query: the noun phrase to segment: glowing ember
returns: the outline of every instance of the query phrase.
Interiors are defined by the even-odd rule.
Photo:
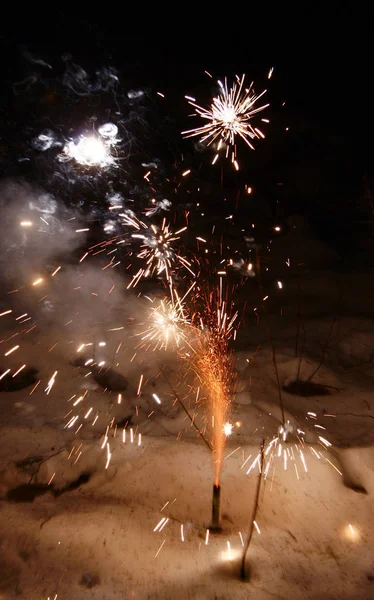
[[[227,422],[223,426],[223,430],[226,436],[228,436],[232,434],[233,426],[232,424]]]

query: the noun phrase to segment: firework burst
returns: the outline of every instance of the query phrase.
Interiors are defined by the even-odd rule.
[[[187,328],[192,326],[187,314],[184,305],[184,300],[194,287],[194,282],[183,297],[179,298],[177,291],[171,287],[171,297],[163,299],[160,303],[152,307],[149,319],[149,327],[143,332],[137,335],[141,336],[141,341],[138,347],[141,348],[150,347],[154,350],[167,350],[171,341],[178,349],[184,341],[189,345],[186,333]]]
[[[165,272],[167,282],[171,282],[171,270],[174,265],[183,267],[188,269],[192,275],[196,276],[191,269],[191,265],[187,259],[176,252],[171,243],[179,239],[179,234],[188,229],[185,226],[173,234],[164,218],[161,227],[159,227],[153,224],[150,226],[151,234],[139,233],[132,234],[132,237],[142,239],[144,242],[141,247],[142,248],[137,257],[146,260],[146,267],[140,269],[133,278],[129,286],[135,286],[138,281],[142,278],[146,278],[156,274],[158,276]]]
[[[256,106],[256,102],[265,94],[266,90],[258,94],[253,91],[253,81],[248,88],[244,88],[245,74],[240,77],[236,76],[236,82],[229,88],[226,77],[224,83],[218,81],[220,89],[217,97],[213,98],[212,104],[207,108],[199,106],[192,97],[187,97],[189,104],[195,108],[198,115],[208,122],[204,125],[181,133],[186,138],[200,136],[200,141],[210,146],[213,142],[217,142],[217,152],[211,164],[217,161],[221,149],[226,148],[225,158],[230,158],[236,169],[240,169],[237,160],[236,140],[238,135],[251,149],[255,149],[250,140],[266,137],[258,127],[251,126],[253,117],[270,105]]]
[[[265,480],[268,476],[270,468],[272,467],[274,476],[276,466],[280,463],[285,471],[290,470],[294,471],[298,481],[300,478],[300,469],[306,473],[308,472],[307,459],[309,452],[317,460],[323,460],[336,470],[341,475],[342,474],[336,466],[324,455],[323,450],[328,450],[332,445],[326,438],[319,434],[327,429],[318,423],[313,423],[313,429],[308,428],[310,434],[314,429],[314,434],[318,433],[316,441],[320,448],[315,449],[314,444],[306,442],[306,436],[308,432],[292,424],[288,419],[285,423],[279,426],[277,434],[266,445],[264,452],[264,464],[263,476]],[[261,453],[259,453],[250,464],[251,454],[242,464],[241,468],[248,464],[247,475],[256,468],[260,466]],[[305,419],[309,422],[317,421],[317,417],[316,413],[308,412]]]

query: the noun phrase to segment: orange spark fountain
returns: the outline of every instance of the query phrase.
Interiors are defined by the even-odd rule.
[[[233,325],[236,315],[229,320],[225,311],[225,302],[219,302],[217,310],[213,312],[207,311],[207,318],[209,323],[207,327],[202,326],[204,333],[199,337],[198,346],[194,359],[194,369],[201,386],[205,392],[208,403],[210,415],[210,425],[211,437],[210,442],[212,450],[214,473],[212,523],[211,530],[220,530],[219,521],[220,499],[220,478],[223,460],[223,451],[227,437],[232,429],[227,427],[227,420],[229,413],[233,380],[232,362],[228,349],[228,341],[233,330]],[[215,296],[211,296],[209,301],[213,304]]]
[[[224,430],[224,424],[226,423],[230,405],[230,393],[229,389],[231,369],[230,361],[225,348],[220,343],[216,344],[214,339],[208,339],[209,344],[199,356],[197,362],[199,377],[206,391],[207,397],[209,404],[211,424],[211,444],[213,452],[214,474],[214,485],[219,486],[220,475],[222,466],[224,445],[227,437]]]

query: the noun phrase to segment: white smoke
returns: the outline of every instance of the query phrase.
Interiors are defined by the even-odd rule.
[[[33,336],[46,331],[60,346],[69,343],[73,352],[78,342],[92,342],[96,339],[107,339],[107,348],[100,350],[101,354],[108,352],[111,362],[120,340],[127,340],[132,334],[132,329],[146,320],[149,308],[143,299],[139,299],[137,291],[127,290],[129,278],[119,263],[115,269],[105,267],[111,260],[105,256],[96,257],[89,253],[84,259],[87,250],[86,233],[88,226],[75,209],[66,207],[55,197],[26,183],[7,181],[0,184],[0,209],[2,217],[2,235],[0,239],[0,312],[12,309],[12,313],[0,322],[1,327],[7,328],[17,325],[13,318],[24,312],[32,319],[27,326],[37,325]],[[139,340],[135,339],[128,344],[133,347]]]
[[[15,283],[19,286],[26,284],[36,277],[52,268],[60,255],[68,256],[80,245],[85,241],[82,233],[78,234],[76,230],[83,228],[82,221],[78,212],[63,206],[56,197],[25,182],[5,181],[0,186],[0,205],[2,234],[0,238],[0,257],[2,288],[7,281]]]

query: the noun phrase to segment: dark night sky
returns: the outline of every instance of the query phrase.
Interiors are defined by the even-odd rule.
[[[192,151],[192,146],[177,137],[187,113],[184,97],[186,93],[207,101],[214,91],[213,83],[204,73],[205,68],[217,78],[244,73],[268,88],[271,105],[271,129],[266,140],[243,160],[241,175],[226,174],[226,185],[235,187],[250,178],[272,202],[281,202],[284,217],[295,212],[307,214],[323,236],[329,235],[332,220],[340,213],[342,233],[351,225],[351,208],[362,194],[362,178],[366,173],[372,188],[374,183],[372,152],[372,100],[371,87],[372,71],[367,20],[361,13],[323,12],[309,11],[306,5],[302,13],[283,14],[283,21],[272,13],[267,19],[244,13],[237,14],[240,27],[232,25],[229,14],[224,14],[218,26],[198,14],[197,8],[180,8],[181,14],[156,14],[153,22],[145,7],[142,18],[126,15],[121,18],[113,10],[103,13],[58,11],[50,15],[32,12],[11,28],[2,23],[3,88],[3,120],[13,117],[24,123],[26,117],[19,105],[14,106],[11,85],[33,72],[50,74],[26,58],[27,53],[52,65],[56,75],[63,72],[62,54],[69,53],[74,61],[89,72],[110,65],[118,70],[124,87],[162,91],[167,97],[165,113],[170,112],[171,130],[175,135],[175,152]],[[265,76],[272,65],[276,68],[269,86]],[[161,146],[155,141],[154,151],[161,154],[164,137],[161,131]],[[284,184],[282,190],[276,187],[280,181]],[[188,23],[181,17],[188,13]]]

